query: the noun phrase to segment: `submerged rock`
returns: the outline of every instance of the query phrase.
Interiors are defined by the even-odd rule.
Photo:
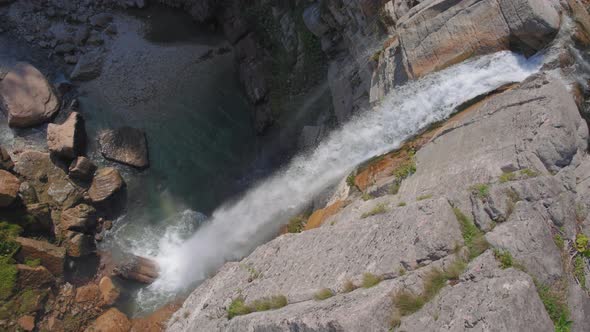
[[[18,63],[15,67],[10,70],[0,82],[0,99],[3,108],[7,113],[9,126],[14,127],[29,127],[38,125],[48,121],[56,114],[60,107],[60,102],[46,78],[41,72],[31,65],[26,63]]]
[[[10,173],[6,171],[0,169],[0,208],[9,206],[15,201],[18,196],[20,186],[20,182],[18,178]]]
[[[147,139],[145,134],[142,130],[130,127],[120,127],[122,128],[104,131],[99,137],[100,151],[105,158],[111,160],[135,167],[140,168],[145,168],[149,166],[149,159],[148,154]]]
[[[53,124],[49,124],[47,130],[47,142],[50,152],[66,159],[73,159],[84,151],[86,136],[84,125],[84,121],[79,113],[73,111],[62,125]]]

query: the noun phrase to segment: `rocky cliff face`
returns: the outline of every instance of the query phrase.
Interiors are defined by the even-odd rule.
[[[472,104],[445,123],[421,135],[397,151],[377,159],[353,173],[327,206],[330,214],[314,213],[301,233],[283,235],[260,247],[242,261],[226,263],[216,274],[197,288],[168,323],[168,331],[386,331],[392,328],[401,331],[549,331],[558,330],[585,331],[589,329],[590,298],[588,292],[588,201],[587,197],[588,125],[580,115],[584,100],[574,79],[572,43],[569,37],[551,46],[543,72]],[[577,15],[588,17],[576,1],[568,5],[545,1],[488,2],[482,1],[426,1],[419,3],[394,2],[376,5],[377,13],[389,13],[385,30],[391,38],[375,56],[379,63],[372,75],[371,100],[376,102],[395,86],[477,55],[511,48],[528,54],[546,47],[561,27],[560,38],[572,29],[577,47],[584,46],[583,18],[570,22],[561,13],[577,8]],[[336,19],[334,1],[316,3],[305,11],[306,24],[322,41],[323,49],[336,51],[328,41],[340,38],[353,41],[346,28],[339,30]],[[347,62],[367,48],[352,41],[346,52]],[[344,104],[348,107],[356,103],[350,89]],[[339,10],[364,3],[340,5]]]

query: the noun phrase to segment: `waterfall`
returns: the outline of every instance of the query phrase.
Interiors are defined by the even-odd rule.
[[[239,259],[249,254],[258,246],[271,239],[289,216],[295,213],[307,203],[309,199],[348,174],[360,163],[374,156],[390,151],[434,122],[447,119],[458,105],[507,83],[520,81],[539,70],[542,63],[541,55],[528,59],[509,52],[500,52],[460,64],[409,83],[393,91],[378,105],[357,115],[339,129],[335,130],[314,149],[301,154],[292,160],[290,164],[267,179],[262,181],[236,201],[218,208],[189,240],[181,240],[178,234],[163,234],[156,258],[161,267],[161,277],[145,291],[161,294],[173,294],[189,287],[209,276],[226,261]],[[196,186],[194,190],[208,190]]]

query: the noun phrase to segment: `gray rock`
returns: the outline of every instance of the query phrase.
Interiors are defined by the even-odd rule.
[[[403,319],[398,331],[439,331],[443,330],[454,331],[554,331],[553,323],[549,317],[537,293],[536,287],[531,277],[525,273],[514,269],[501,270],[497,265],[492,253],[488,251],[471,263],[464,275],[465,279],[455,285],[446,287],[430,302],[421,310]]]
[[[107,159],[135,167],[140,168],[145,168],[149,166],[149,159],[148,154],[147,139],[144,132],[139,129],[128,127],[123,127],[113,130],[107,130],[100,134],[99,138],[100,150],[103,156]]]
[[[0,100],[2,107],[8,114],[8,124],[12,127],[28,127],[35,126],[48,121],[54,116],[59,109],[60,103],[51,86],[43,74],[34,67],[25,63],[19,63],[10,70],[0,82]]]

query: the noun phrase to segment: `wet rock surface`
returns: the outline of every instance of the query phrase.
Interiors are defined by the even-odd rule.
[[[73,111],[68,117],[65,122],[59,125],[53,124],[49,124],[47,131],[47,142],[50,152],[59,156],[60,157],[71,160],[75,158],[79,155],[84,152],[86,137],[84,125],[84,121],[79,113]]]
[[[135,167],[140,168],[145,168],[149,166],[147,139],[145,134],[142,130],[130,127],[124,127],[116,129],[107,130],[100,134],[99,140],[100,150],[103,156],[107,159]]]

